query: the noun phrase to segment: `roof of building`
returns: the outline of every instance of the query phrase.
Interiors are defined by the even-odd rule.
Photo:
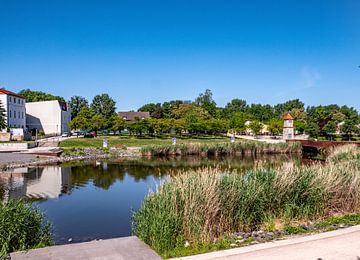
[[[146,118],[150,118],[150,113],[148,112],[118,112],[118,114],[120,118],[124,118],[125,120],[132,121],[136,119],[137,118],[141,119]]]
[[[293,118],[290,113],[286,113],[283,117],[284,120],[293,120]]]
[[[16,93],[9,91],[4,88],[0,88],[0,95],[9,95],[25,99],[26,98]]]

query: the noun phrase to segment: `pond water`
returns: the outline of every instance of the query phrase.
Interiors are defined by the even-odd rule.
[[[282,165],[302,164],[302,158],[283,156],[207,158],[192,157],[182,158],[159,158],[123,159],[114,161],[82,162],[52,166],[24,168],[17,169],[10,173],[0,174],[0,198],[5,201],[14,198],[25,198],[34,202],[44,213],[53,226],[56,244],[66,244],[70,238],[75,242],[126,236],[131,235],[131,220],[132,212],[140,207],[143,199],[150,189],[154,190],[159,183],[171,175],[178,174],[185,170],[208,166],[219,167],[224,171],[231,169],[242,171],[253,168],[257,164],[271,168]]]

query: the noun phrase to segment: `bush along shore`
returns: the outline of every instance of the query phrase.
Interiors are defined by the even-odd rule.
[[[265,240],[279,237],[285,234],[303,233],[307,230],[316,230],[337,223],[330,221],[335,216],[341,216],[360,212],[360,149],[352,146],[344,146],[333,151],[324,165],[315,164],[310,166],[284,167],[271,170],[258,168],[242,173],[234,172],[226,173],[216,168],[205,168],[176,175],[159,187],[157,191],[150,193],[145,199],[141,207],[133,216],[133,232],[140,238],[163,256],[168,257],[186,255],[251,243],[258,237]],[[355,215],[353,223],[359,223],[360,215]],[[328,222],[323,220],[331,218]]]
[[[142,155],[153,156],[180,155],[198,155],[202,156],[217,155],[246,155],[269,154],[279,154],[302,153],[302,147],[301,143],[295,142],[270,144],[270,143],[250,141],[242,141],[235,143],[226,143],[204,144],[193,143],[187,144],[170,145],[150,146],[143,147],[141,150]]]
[[[51,229],[51,225],[45,220],[43,215],[39,210],[28,203],[21,200],[10,200],[8,203],[0,202],[0,259],[6,259],[8,254],[8,253],[16,251],[43,247],[48,246],[53,244]]]

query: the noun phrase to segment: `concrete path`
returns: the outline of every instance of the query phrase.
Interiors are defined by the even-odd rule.
[[[134,236],[128,237],[104,240],[94,241],[82,243],[63,245],[31,250],[27,252],[20,252],[10,254],[12,260],[36,259],[37,260],[75,260],[79,259],[108,260],[158,260],[163,258],[159,256],[144,243]]]
[[[360,260],[360,226],[355,226],[349,228],[328,232],[307,236],[278,241],[271,242],[244,247],[204,254],[187,257],[178,258],[184,260],[195,260],[224,259],[229,260],[237,259],[258,260],[262,259],[273,260],[278,260],[289,259],[293,260],[308,259],[320,259],[324,260],[335,259],[343,259]]]
[[[27,154],[6,153],[0,153],[0,163],[4,163],[19,162],[30,162],[35,160],[36,158],[36,156]]]

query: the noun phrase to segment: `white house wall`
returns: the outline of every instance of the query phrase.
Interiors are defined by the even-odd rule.
[[[26,126],[26,113],[25,100],[21,98],[12,96],[10,95],[1,94],[0,97],[1,102],[5,110],[7,126],[10,128],[25,128]]]
[[[69,109],[66,111],[62,111],[59,102],[56,100],[52,101],[34,102],[26,103],[26,109],[27,113],[26,117],[27,123],[27,127],[30,129],[36,129],[44,131],[44,133],[48,135],[51,134],[61,134],[68,131],[68,124],[71,119],[71,110]]]

